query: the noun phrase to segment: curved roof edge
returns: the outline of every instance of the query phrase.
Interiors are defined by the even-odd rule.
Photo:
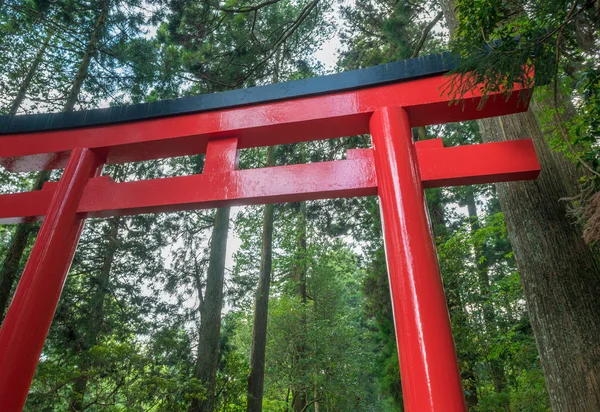
[[[346,72],[281,83],[222,92],[161,101],[81,111],[8,116],[0,116],[0,134],[26,133],[104,125],[185,114],[227,109],[237,107],[346,91],[375,86],[442,74],[456,67],[457,59],[447,51],[440,54],[424,56]]]

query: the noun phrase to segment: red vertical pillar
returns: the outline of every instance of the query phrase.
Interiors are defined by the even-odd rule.
[[[384,230],[384,236],[397,342],[399,354],[404,402],[407,412],[443,412],[466,411],[464,399],[445,297],[435,250],[431,235],[416,152],[413,143],[408,115],[403,108],[387,107],[376,110],[369,122],[373,141],[378,187]]]
[[[85,220],[77,216],[76,211],[85,186],[89,178],[97,174],[101,170],[102,162],[95,153],[88,149],[73,149],[63,175],[55,191],[39,233],[7,314],[0,330],[0,412],[17,412],[22,410],[64,284]]]

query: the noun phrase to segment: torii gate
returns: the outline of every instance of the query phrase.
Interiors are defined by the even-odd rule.
[[[442,92],[449,79],[442,75],[452,67],[451,57],[443,53],[329,76],[182,99],[79,112],[8,117],[0,117],[0,164],[10,171],[34,171],[65,168],[60,181],[45,184],[42,190],[0,196],[0,223],[15,223],[43,218],[43,223],[0,332],[0,411],[9,412],[22,410],[86,217],[105,217],[239,205],[290,202],[328,198],[379,195],[405,406],[408,411],[464,412],[464,398],[442,283],[425,204],[423,188],[530,179],[536,179],[540,167],[530,139],[445,148],[440,138],[413,143],[411,127],[504,115],[526,110],[527,102],[516,96],[489,95],[487,104],[480,111],[481,90],[473,90],[454,106]],[[236,151],[240,149],[363,134],[371,133],[374,148],[348,150],[346,160],[236,171]],[[118,183],[101,174],[103,165],[194,154],[207,153],[203,174]]]

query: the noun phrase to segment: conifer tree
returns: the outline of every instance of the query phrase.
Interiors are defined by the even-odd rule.
[[[478,121],[484,141],[496,141],[520,138],[526,136],[533,139],[542,170],[537,181],[497,184],[497,190],[520,275],[553,409],[591,411],[600,408],[599,388],[596,382],[600,382],[600,364],[596,361],[599,349],[585,342],[598,341],[600,334],[600,303],[596,297],[600,288],[600,269],[593,252],[584,242],[581,229],[569,219],[567,205],[563,200],[577,191],[569,176],[577,176],[576,166],[563,156],[551,150],[537,115],[531,110],[521,114]],[[475,20],[466,10],[456,18],[455,1],[443,0],[442,3],[450,33],[469,29]],[[492,32],[502,22],[502,16],[493,15],[484,31]],[[536,71],[548,71],[547,62],[537,58]],[[495,5],[495,13],[503,13],[511,4]],[[480,7],[479,2],[469,5],[458,3],[464,7]],[[563,28],[559,28],[556,34],[560,42]],[[511,40],[507,40],[503,47],[511,48]],[[512,35],[508,26],[504,26],[506,35]],[[509,64],[518,64],[520,60],[513,58]],[[504,69],[497,60],[498,73]],[[482,76],[488,74],[485,69],[480,71]],[[512,71],[510,76],[522,76]],[[573,2],[572,11],[578,2]]]

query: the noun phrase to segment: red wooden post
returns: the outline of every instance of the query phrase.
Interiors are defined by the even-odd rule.
[[[411,129],[407,113],[403,108],[386,107],[376,110],[370,120],[370,125],[375,155],[375,162],[384,230],[384,236],[402,381],[404,404],[408,412],[443,412],[466,411],[460,376],[445,298],[425,204],[423,188],[416,151],[412,141]]]
[[[89,149],[78,148],[72,151],[63,175],[54,194],[44,221],[0,331],[0,401],[0,412],[18,412],[23,408],[36,367],[77,245],[84,221],[76,212],[79,202],[88,179],[98,174],[103,163],[96,154]]]

